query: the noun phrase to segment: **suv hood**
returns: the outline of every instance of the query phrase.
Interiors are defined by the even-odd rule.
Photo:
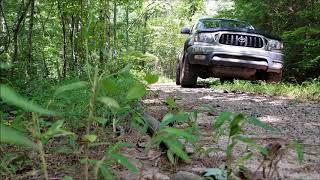
[[[277,36],[271,35],[266,33],[251,29],[241,28],[210,28],[212,29],[207,29],[197,30],[197,33],[206,32],[212,32],[225,31],[240,32],[251,33],[261,35],[267,38],[273,39],[281,41],[281,38]]]

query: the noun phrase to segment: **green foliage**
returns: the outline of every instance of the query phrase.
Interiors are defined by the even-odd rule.
[[[0,87],[1,97],[3,100],[5,102],[9,104],[14,105],[23,109],[27,111],[41,113],[39,114],[54,115],[57,114],[53,111],[48,110],[41,107],[29,101],[28,101],[19,95],[11,88],[5,85],[1,85]]]
[[[145,87],[143,85],[139,84],[136,85],[129,89],[127,96],[126,96],[128,100],[133,100],[138,99],[145,95],[146,91]]]
[[[76,82],[66,85],[60,87],[56,90],[54,95],[56,96],[57,95],[63,93],[63,92],[72,90],[85,87],[87,86],[87,82],[81,81],[80,82]]]
[[[190,161],[189,155],[185,152],[184,148],[184,144],[180,141],[183,140],[193,144],[198,140],[198,136],[194,135],[196,134],[196,130],[192,126],[182,129],[170,127],[166,126],[170,124],[181,123],[186,123],[191,117],[191,115],[183,112],[182,112],[175,115],[173,114],[167,114],[163,119],[160,124],[159,131],[155,133],[155,134],[152,138],[150,144],[153,145],[160,146],[160,144],[165,144],[167,148],[167,156],[169,160],[172,164],[175,164],[176,160],[175,156],[180,158],[185,161]]]
[[[29,148],[33,148],[35,147],[35,143],[32,141],[25,135],[1,123],[0,126],[0,142],[3,143],[13,144],[15,145],[24,146]]]

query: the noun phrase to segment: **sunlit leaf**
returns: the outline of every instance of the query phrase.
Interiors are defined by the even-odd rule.
[[[116,100],[112,98],[108,97],[101,97],[97,99],[99,100],[97,101],[99,101],[103,103],[109,107],[110,108],[119,109],[120,107],[120,106]]]
[[[241,164],[246,161],[250,160],[253,154],[252,152],[247,152],[249,153],[246,153],[238,158],[237,160],[237,164]]]
[[[241,131],[240,124],[245,118],[243,114],[237,114],[232,120],[230,124],[230,130],[229,135],[230,137],[235,135],[239,133]]]
[[[176,136],[185,138],[190,141],[196,141],[198,138],[195,136],[189,133],[184,130],[179,129],[175,128],[166,128],[162,130],[168,133],[173,134]]]
[[[103,89],[108,92],[111,93],[116,92],[117,90],[117,86],[116,82],[111,79],[104,79],[100,82],[101,84]]]
[[[1,123],[0,126],[0,141],[1,143],[5,143],[24,146],[31,148],[35,147],[35,146],[34,142],[29,139],[28,137],[17,131]]]
[[[11,88],[5,85],[1,85],[0,87],[1,97],[2,98],[4,102],[14,105],[23,109],[30,112],[36,112],[42,114],[50,115],[54,115],[57,114],[53,111],[48,110],[41,107],[25,99],[18,94]]]
[[[147,74],[146,74],[145,78],[143,79],[149,83],[147,84],[153,84],[157,82],[159,78],[159,76],[154,74],[149,73]]]
[[[189,116],[187,113],[179,113],[174,115],[174,114],[169,113],[165,115],[160,124],[160,128],[162,128],[166,126],[171,123],[176,122],[182,122],[188,120]]]
[[[146,90],[144,86],[140,84],[139,84],[135,86],[131,88],[130,88],[127,94],[127,97],[125,97],[129,100],[139,99],[140,98],[144,96],[146,92]]]
[[[91,143],[96,141],[97,137],[96,135],[91,134],[87,134],[83,136],[82,135],[82,140],[89,142],[91,142]]]
[[[113,153],[109,155],[111,156],[111,157],[115,159],[118,163],[125,167],[129,170],[133,172],[138,172],[137,168],[124,156],[120,154],[114,153]]]
[[[80,82],[75,82],[70,84],[61,86],[58,88],[56,90],[54,94],[55,96],[62,93],[66,91],[75,90],[73,89],[78,89],[86,87],[88,83],[84,81],[78,81]]]
[[[213,125],[214,129],[218,129],[219,128],[223,125],[225,121],[231,117],[232,113],[230,112],[223,112],[221,113],[220,113],[218,117],[216,119]]]

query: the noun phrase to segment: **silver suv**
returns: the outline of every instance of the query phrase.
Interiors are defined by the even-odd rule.
[[[247,80],[265,80],[271,82],[277,82],[281,80],[283,63],[283,56],[282,51],[283,45],[278,38],[257,31],[249,24],[242,21],[228,19],[204,18],[198,20],[191,30],[188,28],[183,28],[181,31],[182,34],[188,34],[189,36],[185,42],[183,51],[178,55],[176,71],[176,84],[185,87],[195,86],[197,82],[197,77],[205,78],[212,77],[220,78],[222,80],[244,79]]]

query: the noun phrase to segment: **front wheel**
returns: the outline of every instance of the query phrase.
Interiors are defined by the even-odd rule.
[[[278,73],[270,72],[272,73],[268,73],[267,78],[267,82],[276,83],[281,81],[282,76],[282,72]]]
[[[185,55],[184,60],[181,67],[180,68],[180,83],[182,87],[192,87],[196,85],[197,81],[197,76],[196,67],[192,66],[189,62],[187,56],[188,55]]]
[[[176,85],[180,85],[180,72],[181,70],[180,69],[179,62],[177,62],[176,69]]]

